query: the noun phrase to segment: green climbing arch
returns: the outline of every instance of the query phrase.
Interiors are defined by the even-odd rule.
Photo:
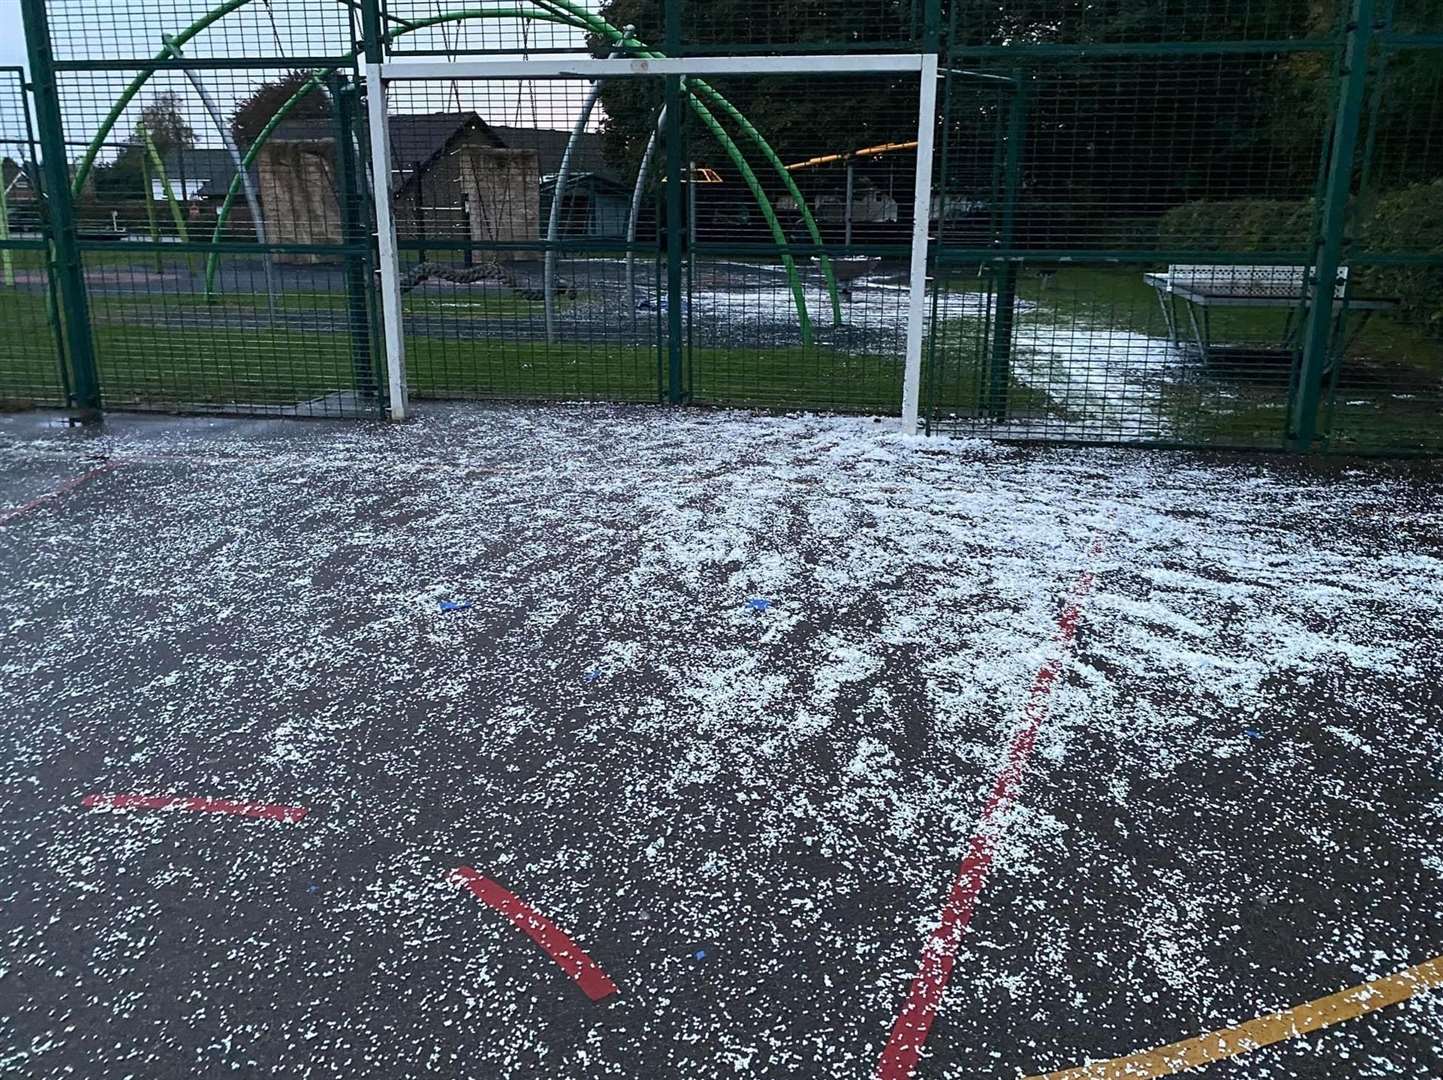
[[[727,116],[756,147],[777,174],[798,208],[812,241],[820,247],[822,239],[814,218],[792,177],[767,141],[726,98],[701,79],[686,79],[683,84],[689,107],[719,144],[743,178],[760,209],[776,244],[785,248],[787,241],[771,202],[742,152],[708,107],[708,102]],[[460,9],[417,20],[392,19],[397,26],[383,35],[387,42],[431,26],[474,19],[531,19],[582,28],[643,58],[661,58],[666,54],[645,48],[640,41],[569,0],[529,0],[530,6]],[[81,192],[99,151],[124,112],[158,67],[140,71],[116,100],[84,153],[72,179],[74,193]],[[273,132],[305,97],[321,87],[330,68],[315,70],[261,129],[242,160],[248,170]],[[161,66],[178,48],[252,0],[227,0],[172,37],[155,58]],[[785,251],[782,256],[798,315],[804,342],[811,343],[811,323],[800,278],[793,257]],[[242,193],[242,172],[231,181],[218,215],[211,241],[220,242],[236,198]],[[834,325],[841,322],[840,298],[830,260],[824,253],[819,259],[831,303]],[[212,299],[218,254],[212,251],[207,260],[206,296]],[[342,63],[354,63],[358,50],[343,56]]]

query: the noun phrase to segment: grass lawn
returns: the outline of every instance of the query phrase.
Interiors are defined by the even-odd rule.
[[[0,408],[63,404],[65,398],[53,332],[44,295],[0,284]],[[31,254],[27,252],[14,252],[16,256]]]
[[[175,275],[153,279],[126,252],[139,292],[94,289],[95,341],[105,398],[113,406],[231,404],[286,405],[356,388],[350,335],[301,324],[273,328],[247,324],[265,312],[264,293],[221,293],[213,303]],[[614,342],[548,344],[510,333],[475,340],[413,334],[408,341],[408,373],[414,394],[424,397],[654,401],[663,395],[665,358],[651,345]],[[901,358],[814,346],[736,348],[695,347],[686,352],[683,381],[690,400],[707,404],[894,414],[900,409]],[[1386,317],[1376,317],[1352,346],[1334,392],[1326,395],[1319,420],[1337,448],[1412,448],[1443,445],[1443,345]],[[1258,380],[1167,368],[1157,373],[1159,406],[1178,442],[1270,446],[1280,444],[1286,420],[1286,371]],[[1064,267],[1046,284],[1032,271],[1021,275],[1019,328],[1114,330],[1160,338],[1166,335],[1153,290],[1142,282],[1140,269]],[[63,400],[44,294],[33,287],[0,288],[0,317],[11,330],[0,343],[0,405],[55,404]],[[925,404],[941,414],[978,415],[980,317],[960,316],[942,321],[941,366],[924,380]],[[447,319],[515,319],[519,329],[542,320],[541,302],[497,292],[423,290],[406,297],[406,313],[440,325]],[[1220,343],[1276,343],[1282,336],[1284,312],[1241,309],[1216,315],[1213,338]],[[1045,382],[1020,380],[1014,371],[1008,393],[1011,418],[1076,420],[1071,404]],[[284,314],[345,311],[346,293],[339,289],[284,292],[278,304]],[[973,274],[954,272],[943,284],[952,293],[979,292],[988,286]],[[38,253],[16,251],[16,270],[39,269]],[[92,265],[120,268],[119,253],[99,253]],[[215,326],[200,325],[203,311],[215,312]]]
[[[246,325],[240,320],[265,313],[264,294],[219,294],[213,302],[163,276],[149,283],[146,266],[134,266],[138,292],[94,290],[95,346],[106,401],[115,406],[222,404],[286,405],[356,387],[349,335],[302,326],[273,328]],[[414,394],[424,397],[654,401],[663,396],[665,358],[651,345],[614,342],[557,344],[506,337],[467,339],[414,334],[408,338],[408,377]],[[697,348],[685,352],[684,384],[690,400],[708,404],[894,413],[900,410],[902,368],[899,357],[849,353],[821,346]],[[49,337],[35,332],[0,346],[0,401],[45,404],[61,400]],[[406,298],[407,316],[542,320],[542,303],[493,292],[415,292]],[[9,322],[48,328],[45,295],[31,287],[0,293],[0,310]],[[280,296],[281,312],[343,312],[347,299],[343,292],[294,291]],[[939,398],[944,408],[965,410],[977,397],[975,378],[948,381]],[[217,325],[203,326],[176,314],[215,312]],[[1019,401],[1037,396],[1022,385],[1013,385]],[[20,390],[44,385],[47,394]]]

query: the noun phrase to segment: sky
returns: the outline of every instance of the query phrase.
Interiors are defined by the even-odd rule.
[[[26,66],[26,49],[19,4],[19,0],[0,0],[0,66]]]
[[[345,52],[350,44],[346,7],[321,0],[271,0],[246,6],[194,39],[186,50],[192,55],[276,56],[277,68],[263,72],[207,71],[200,76],[225,117],[261,82],[279,75],[297,55],[330,56]],[[213,4],[211,0],[48,0],[53,38],[58,56],[76,56],[81,48],[87,56],[113,58],[154,55],[163,34],[174,33]],[[392,113],[415,113],[471,108],[493,123],[569,130],[585,93],[585,84],[531,83],[432,83],[401,84],[392,89]],[[107,72],[63,78],[61,93],[67,140],[74,148],[87,142],[133,73]],[[144,104],[159,93],[176,92],[200,146],[220,146],[214,124],[182,74],[155,76],[114,128],[112,140],[128,140]],[[425,49],[507,47],[521,40],[517,22],[472,21],[463,28],[453,25],[410,36],[406,41]],[[0,0],[0,65],[25,65],[26,48],[19,0]],[[538,23],[525,29],[530,44],[568,45],[581,39],[572,31]],[[403,0],[396,7],[434,12],[457,4]],[[590,126],[595,129],[603,114],[598,110]],[[101,160],[118,150],[112,145]]]

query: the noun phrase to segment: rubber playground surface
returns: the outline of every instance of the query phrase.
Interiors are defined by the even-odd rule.
[[[1425,965],[1443,952],[1443,658],[1443,471],[1437,465],[1001,446],[960,440],[906,440],[867,420],[641,408],[434,406],[406,425],[114,417],[100,432],[68,429],[40,413],[0,418],[0,1074],[21,1077],[631,1077],[1020,1078],[1151,1051]],[[1443,1076],[1443,991],[1413,975],[1396,1003],[1221,1059],[1198,1075],[1233,1078]]]

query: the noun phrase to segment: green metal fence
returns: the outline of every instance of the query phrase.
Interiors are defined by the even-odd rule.
[[[1443,310],[1436,301],[1443,282],[1443,138],[1439,5],[1363,1],[1335,6],[1180,3],[1150,7],[1145,15],[1124,8],[1045,6],[1060,16],[1028,35],[1018,31],[1036,17],[1024,4],[1005,20],[957,6],[950,25],[941,189],[974,212],[941,226],[930,374],[934,395],[961,386],[974,400],[960,409],[934,397],[931,423],[945,430],[1038,440],[1434,453],[1443,448]],[[949,319],[940,308],[959,294],[974,297],[977,313]]]
[[[49,243],[50,236],[41,179],[38,170],[34,127],[21,68],[0,68],[0,321],[6,329],[0,337],[0,407],[65,406],[68,396]]]
[[[102,10],[83,0],[22,0],[30,47],[30,93],[17,72],[0,70],[0,141],[8,158],[0,313],[26,332],[0,345],[0,403],[280,415],[383,416],[387,408],[373,200],[388,199],[397,223],[412,396],[665,402],[896,413],[901,402],[916,133],[916,76],[418,82],[393,86],[386,132],[367,129],[362,61],[587,51],[598,56],[932,51],[943,58],[932,207],[924,413],[928,431],[1039,441],[1408,453],[1443,451],[1443,6],[1435,0],[1174,0],[1148,5],[1040,0],[985,6],[925,0],[863,0],[845,7],[755,0],[507,0],[490,6],[418,0],[117,0]],[[392,176],[369,176],[370,140],[389,140]]]
[[[344,5],[267,2],[119,2],[103,10],[76,0],[25,0],[23,6],[56,266],[55,293],[65,329],[71,403],[81,413],[105,408],[305,416],[380,416],[383,407],[374,331],[372,230],[361,166],[356,44],[351,10]],[[324,151],[311,174],[295,175],[296,160],[267,153],[256,128],[289,116],[324,119]],[[280,116],[272,88],[307,91]]]

